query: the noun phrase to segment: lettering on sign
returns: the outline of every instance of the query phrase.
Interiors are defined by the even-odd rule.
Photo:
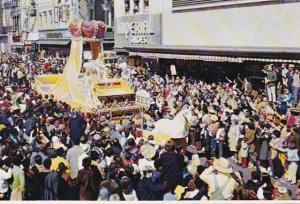
[[[46,33],[46,38],[62,38],[63,37],[62,33]]]
[[[126,44],[136,44],[140,45],[153,44],[160,44],[160,16],[158,15],[153,15],[145,16],[147,15],[142,15],[138,17],[140,18],[129,16],[131,17],[122,17],[117,20],[116,33],[117,40]]]
[[[150,35],[155,35],[155,32],[151,30],[151,28],[148,21],[135,21],[137,22],[125,23],[120,23],[117,35],[123,35],[128,40],[130,44],[147,44],[147,37]]]

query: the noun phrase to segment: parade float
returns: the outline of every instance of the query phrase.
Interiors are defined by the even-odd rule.
[[[131,117],[140,110],[140,107],[134,104],[135,98],[135,94],[128,84],[125,80],[110,77],[107,73],[107,67],[103,58],[102,40],[107,27],[102,21],[82,21],[82,22],[74,20],[69,26],[69,31],[71,34],[72,38],[70,54],[66,65],[62,74],[40,75],[35,78],[35,89],[44,96],[47,95],[52,95],[57,100],[63,101],[67,103],[73,108],[80,109],[85,112],[96,111],[102,114],[110,114],[112,119],[121,120],[119,119]],[[83,43],[85,42],[89,43],[92,57],[92,60],[86,63],[83,63]]]

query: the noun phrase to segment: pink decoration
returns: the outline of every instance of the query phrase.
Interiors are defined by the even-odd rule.
[[[76,37],[80,37],[81,35],[81,31],[80,27],[77,22],[73,21],[69,26],[69,32],[70,32],[72,36]]]
[[[81,24],[81,26],[78,22],[74,21],[69,25],[69,31],[73,37],[82,37],[87,39],[91,39],[95,37],[95,38],[99,39],[103,39],[104,37],[104,33],[106,32],[107,28],[106,24],[104,22],[100,21],[83,21]]]

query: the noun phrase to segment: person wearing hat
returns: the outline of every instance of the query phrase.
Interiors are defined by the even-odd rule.
[[[145,168],[150,166],[151,167],[154,169],[154,161],[152,159],[156,154],[156,150],[154,146],[149,144],[145,144],[141,146],[140,151],[142,155],[144,158],[139,159],[138,162],[138,167],[141,172],[143,172]]]
[[[266,70],[263,70],[263,71],[266,75],[265,79],[265,83],[267,87],[268,98],[269,102],[276,102],[276,89],[277,75],[273,68],[273,67],[272,63],[271,65],[268,65]]]
[[[218,159],[214,159],[213,163],[214,164],[204,170],[200,175],[200,179],[207,183],[209,187],[209,191],[208,193],[211,201],[212,200],[231,200],[233,197],[234,190],[238,187],[239,184],[233,175],[234,175],[232,167],[230,165],[229,160],[226,159],[222,157]]]
[[[84,168],[82,164],[84,158],[90,157],[89,156],[89,154],[91,149],[90,144],[86,143],[80,143],[80,147],[82,148],[82,153],[78,158],[78,169],[80,170]]]

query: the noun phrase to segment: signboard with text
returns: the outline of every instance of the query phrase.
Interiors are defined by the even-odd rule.
[[[137,104],[144,107],[149,107],[150,105],[151,96],[150,93],[146,92],[148,91],[142,90],[140,90],[136,92],[136,101],[135,99],[136,104]]]
[[[70,37],[69,31],[66,29],[62,30],[58,30],[46,31],[40,31],[39,33],[40,39],[69,39]]]
[[[161,31],[161,14],[142,14],[144,15],[139,15],[125,16],[115,19],[115,42],[116,46],[121,46],[121,47],[133,45],[160,45],[162,40]]]

